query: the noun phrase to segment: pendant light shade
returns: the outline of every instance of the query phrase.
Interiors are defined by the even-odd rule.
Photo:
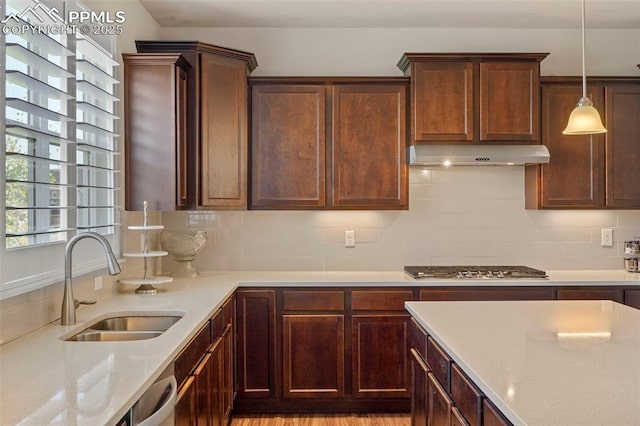
[[[603,125],[598,111],[594,108],[591,100],[587,97],[586,90],[586,77],[585,54],[585,0],[582,0],[582,79],[583,93],[575,108],[571,113],[566,127],[562,133],[566,135],[581,135],[606,133],[607,131]]]
[[[588,97],[584,97],[579,100],[577,105],[571,113],[566,127],[562,133],[566,135],[576,135],[597,134],[606,133],[607,131],[603,125],[599,114]]]

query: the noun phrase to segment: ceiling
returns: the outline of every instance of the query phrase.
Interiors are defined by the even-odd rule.
[[[308,27],[313,28],[336,27],[492,28],[580,28],[581,0],[347,0],[138,0],[162,27]],[[586,28],[615,28],[640,29],[640,0],[586,0]]]

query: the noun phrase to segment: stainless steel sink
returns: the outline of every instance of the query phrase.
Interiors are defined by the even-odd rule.
[[[96,331],[88,329],[66,339],[66,341],[121,341],[144,340],[160,336],[164,332],[154,331],[138,331],[134,332],[128,331]]]
[[[120,315],[106,318],[99,320],[80,331],[68,337],[64,338],[65,341],[123,341],[144,340],[154,338],[159,336],[182,318],[182,316],[178,315],[149,314],[151,315]]]

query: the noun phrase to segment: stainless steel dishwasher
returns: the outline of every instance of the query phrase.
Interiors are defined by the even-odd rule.
[[[175,421],[174,418],[174,410],[177,394],[177,383],[173,373],[173,364],[162,373],[159,379],[148,388],[128,412],[117,424],[117,426],[173,426]]]

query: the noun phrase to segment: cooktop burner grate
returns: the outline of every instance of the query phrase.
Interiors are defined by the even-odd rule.
[[[405,266],[404,271],[414,278],[423,279],[547,279],[548,277],[545,271],[540,270],[524,266],[473,266],[461,265],[459,266]]]

